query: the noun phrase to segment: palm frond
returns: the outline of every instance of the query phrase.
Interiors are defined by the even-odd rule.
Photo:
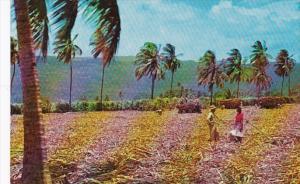
[[[87,0],[86,7],[84,13],[87,17],[87,21],[94,23],[96,29],[93,34],[91,44],[93,47],[92,53],[95,58],[101,55],[104,67],[109,64],[117,50],[118,45],[120,38],[121,27],[121,23],[118,6],[116,0],[103,0],[99,1],[95,0]]]
[[[63,42],[70,41],[71,39],[71,34],[73,27],[74,27],[78,11],[78,0],[55,0],[52,7],[53,11],[52,15],[54,22],[53,20],[53,25],[56,25],[55,45],[59,45]]]
[[[31,26],[33,34],[33,38],[35,45],[36,49],[40,49],[43,57],[45,59],[48,53],[49,35],[49,26],[48,24],[49,22],[47,14],[47,7],[46,0],[27,0],[28,4],[28,8]]]

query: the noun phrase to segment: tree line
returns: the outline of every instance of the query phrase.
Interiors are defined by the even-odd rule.
[[[233,83],[237,83],[237,87],[236,98],[239,98],[240,94],[240,83],[243,82],[253,83],[256,87],[257,98],[261,95],[261,91],[269,89],[271,86],[272,78],[267,73],[267,68],[269,65],[269,60],[273,57],[267,53],[268,49],[265,42],[257,41],[252,46],[252,52],[248,63],[247,59],[243,59],[239,50],[235,48],[230,50],[227,58],[218,61],[214,52],[210,50],[206,51],[203,56],[199,59],[199,63],[197,71],[198,75],[198,85],[208,87],[208,91],[210,92],[210,102],[212,105],[213,101],[214,87],[223,88],[226,81]],[[151,98],[153,99],[155,80],[163,80],[167,69],[171,72],[171,84],[170,91],[172,94],[172,90],[174,74],[180,66],[181,61],[177,58],[183,54],[176,54],[174,45],[168,43],[163,49],[163,52],[160,51],[161,46],[151,42],[146,42],[141,48],[136,57],[135,63],[137,66],[135,71],[135,75],[138,81],[143,77],[147,77],[151,78]],[[275,69],[275,73],[282,78],[281,95],[283,95],[283,86],[285,77],[288,77],[288,92],[289,96],[291,92],[290,83],[290,77],[295,65],[295,60],[291,54],[290,56],[286,49],[281,49],[276,58]]]

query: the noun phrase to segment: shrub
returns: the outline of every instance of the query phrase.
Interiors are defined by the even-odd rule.
[[[246,98],[242,99],[242,102],[243,106],[253,106],[258,105],[257,99],[255,98]]]
[[[23,108],[21,104],[12,104],[11,107],[11,115],[14,114],[22,114],[22,108]]]
[[[64,113],[69,111],[70,107],[69,109],[69,104],[64,102],[59,102],[61,103],[57,103],[55,104],[55,108],[54,112],[60,113]]]
[[[220,100],[218,104],[219,106],[223,106],[228,109],[235,109],[241,105],[242,100],[238,99],[228,99],[224,100]]]
[[[48,97],[41,97],[41,103],[42,113],[49,113],[53,111],[52,105]]]
[[[285,99],[282,97],[260,97],[262,98],[258,99],[258,104],[263,108],[276,108],[285,103]]]
[[[89,109],[89,102],[84,100],[82,101],[75,102],[77,103],[74,105],[74,110],[77,111],[81,111],[79,112],[84,111],[88,111]]]

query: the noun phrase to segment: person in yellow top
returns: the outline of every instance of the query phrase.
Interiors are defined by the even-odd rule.
[[[215,114],[216,108],[214,105],[211,105],[210,108],[210,112],[208,113],[207,120],[208,125],[209,129],[210,138],[209,141],[218,141],[219,137],[216,126],[216,120],[217,118]]]

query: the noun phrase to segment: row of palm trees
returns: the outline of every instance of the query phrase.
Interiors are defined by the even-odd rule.
[[[206,51],[203,56],[199,59],[198,74],[198,84],[208,88],[210,95],[210,103],[212,104],[213,100],[214,86],[221,88],[223,88],[226,80],[232,83],[237,82],[237,90],[236,97],[239,98],[240,86],[240,82],[247,82],[255,84],[258,98],[260,95],[262,90],[266,90],[270,88],[272,79],[267,73],[267,68],[269,65],[269,61],[272,57],[267,52],[268,49],[265,42],[256,41],[252,47],[252,53],[250,56],[250,65],[248,64],[246,59],[242,59],[242,56],[239,50],[235,48],[228,53],[229,57],[220,61],[217,61],[215,53],[210,50]],[[173,79],[174,74],[180,66],[180,60],[177,58],[183,54],[176,54],[174,45],[168,44],[162,48],[164,52],[160,53],[160,48],[161,46],[151,42],[146,42],[141,48],[136,57],[135,64],[137,65],[135,73],[137,80],[141,79],[143,77],[151,77],[151,98],[153,99],[154,88],[155,80],[164,79],[165,70],[171,70],[171,86],[170,90],[172,94]],[[283,85],[285,76],[289,78],[289,96],[290,94],[290,77],[295,65],[295,60],[289,54],[287,50],[284,49],[279,52],[277,58],[276,56],[275,73],[282,78],[281,96],[283,93]]]
[[[155,80],[157,80],[164,79],[165,71],[166,70],[170,70],[171,72],[171,85],[170,90],[172,93],[174,75],[177,69],[180,68],[180,61],[178,57],[183,54],[176,54],[175,50],[175,46],[174,46],[170,44],[166,44],[163,48],[164,52],[160,53],[161,45],[157,45],[154,43],[150,42],[146,42],[140,50],[138,54],[136,55],[135,64],[137,67],[135,73],[137,80],[141,79],[143,77],[147,77],[147,76],[151,78],[151,99],[155,98],[154,97],[154,90]]]

